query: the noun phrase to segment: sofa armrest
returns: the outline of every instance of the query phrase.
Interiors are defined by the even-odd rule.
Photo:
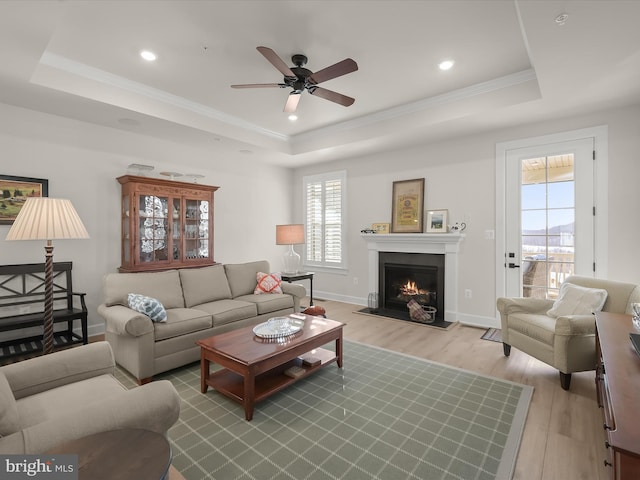
[[[120,305],[106,306],[106,304],[101,304],[98,308],[99,315],[102,316],[105,322],[107,331],[119,335],[127,335],[137,337],[150,333],[154,331],[153,323],[149,317],[130,308]]]
[[[100,375],[114,373],[115,362],[112,350],[109,344],[103,341],[88,344],[11,364],[1,367],[4,373],[16,399],[22,398],[60,386]]]
[[[561,316],[556,319],[555,332],[558,335],[572,336],[581,335],[595,335],[596,330],[595,321],[595,316],[591,314],[586,315],[573,315]]]
[[[501,315],[508,315],[514,313],[523,313],[542,314],[549,310],[553,305],[553,300],[542,299],[538,298],[521,297],[511,298],[501,297],[497,299],[497,308]]]
[[[164,435],[178,419],[180,410],[180,399],[173,385],[167,380],[162,380],[131,389],[116,397],[93,403],[68,415],[60,416],[32,426],[8,436],[0,438],[0,450],[4,453],[29,454],[40,454],[62,443],[100,432],[125,428],[147,429]],[[20,448],[24,451],[14,451]]]
[[[303,285],[283,282],[282,281],[281,286],[283,293],[291,295],[299,299],[306,297],[306,289]]]

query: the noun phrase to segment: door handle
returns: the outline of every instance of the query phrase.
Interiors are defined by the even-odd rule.
[[[520,268],[520,265],[513,263],[509,263],[508,266],[508,268]]]

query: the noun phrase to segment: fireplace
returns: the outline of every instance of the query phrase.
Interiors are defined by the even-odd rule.
[[[435,321],[444,321],[444,288],[445,268],[444,255],[438,254],[387,252],[379,252],[379,286],[378,291],[379,307],[382,311],[393,310],[401,312],[409,319],[407,305],[411,300],[415,301],[429,312],[435,311]]]
[[[368,291],[378,298],[378,305],[382,305],[385,299],[381,297],[380,274],[379,276],[380,264],[379,257],[381,253],[417,254],[430,254],[443,260],[445,268],[439,268],[438,276],[444,276],[444,281],[439,277],[439,285],[436,294],[436,308],[443,317],[445,323],[457,321],[458,311],[458,256],[461,244],[464,238],[464,234],[458,233],[449,233],[427,234],[422,233],[410,234],[361,234],[362,238],[366,242],[368,251]],[[386,311],[401,313],[400,310],[389,309]],[[413,264],[409,262],[395,262],[397,263]],[[418,266],[434,266],[429,264]],[[431,289],[428,285],[424,290]]]

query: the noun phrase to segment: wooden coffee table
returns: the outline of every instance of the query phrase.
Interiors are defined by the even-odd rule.
[[[335,361],[341,369],[343,362],[343,323],[319,317],[306,316],[302,330],[292,336],[278,339],[264,339],[256,336],[253,332],[253,327],[246,327],[207,338],[196,342],[201,348],[201,392],[206,393],[209,386],[244,406],[246,420],[252,420],[255,403],[260,401]],[[308,354],[321,360],[320,364],[312,367],[304,367],[306,371],[299,377],[293,378],[284,374],[285,370],[294,365],[301,366],[300,355]],[[222,365],[223,369],[210,374],[210,362]],[[335,352],[320,347],[335,340]]]

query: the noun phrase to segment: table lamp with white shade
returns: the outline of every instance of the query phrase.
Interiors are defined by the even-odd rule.
[[[53,326],[53,251],[52,240],[65,239],[88,239],[89,235],[75,209],[69,200],[45,197],[30,197],[24,203],[7,235],[6,240],[46,240],[45,252],[45,292],[44,317],[43,354],[53,353],[53,341],[54,337]]]
[[[289,245],[289,248],[283,257],[284,261],[284,273],[297,273],[300,265],[300,255],[294,251],[293,245],[300,244],[304,244],[304,224],[287,224],[283,225],[276,225],[276,245]]]

